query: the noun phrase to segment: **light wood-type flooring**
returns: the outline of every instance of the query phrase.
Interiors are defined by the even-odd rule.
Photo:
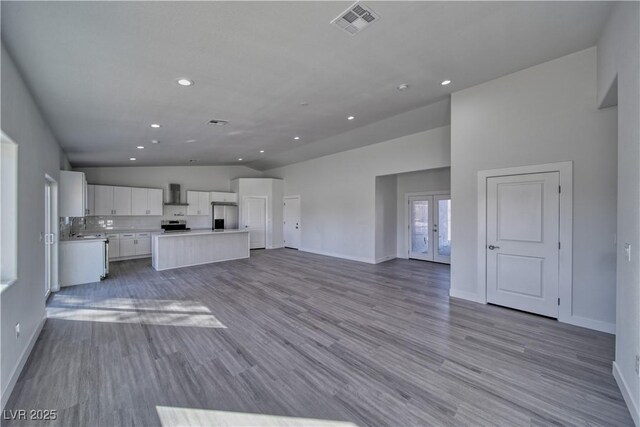
[[[485,425],[517,426],[542,425],[633,425],[611,371],[615,337],[497,306],[482,305],[448,297],[450,266],[410,260],[393,260],[375,266],[285,249],[252,252],[250,259],[157,272],[151,268],[149,259],[111,263],[111,276],[103,282],[66,288],[54,295],[48,305],[48,319],[5,410],[56,409],[56,421],[3,421],[3,425],[65,426],[192,425],[342,426]]]

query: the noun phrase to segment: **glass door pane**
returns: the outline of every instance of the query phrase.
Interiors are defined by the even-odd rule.
[[[438,262],[449,263],[451,254],[451,200],[449,195],[445,195],[441,196],[436,196],[435,200],[436,214],[436,225],[434,228],[436,241],[435,256],[434,260]]]
[[[439,218],[438,239],[438,254],[447,257],[451,255],[451,229],[450,225],[451,211],[451,199],[447,200],[439,200],[438,207]]]
[[[412,198],[410,202],[411,221],[410,226],[411,250],[411,258],[426,259],[431,256],[430,251],[430,204],[428,198],[414,199]]]

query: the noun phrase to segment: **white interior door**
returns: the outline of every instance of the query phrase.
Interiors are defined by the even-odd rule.
[[[286,197],[284,200],[284,245],[288,248],[299,249],[301,237],[300,222],[300,197]]]
[[[487,178],[487,244],[486,248],[487,296],[488,302],[556,318],[558,317],[559,271],[559,172],[553,172]]]
[[[433,243],[431,238],[432,218],[432,214],[433,196],[411,196],[409,199],[409,258],[429,261],[433,261]]]
[[[261,249],[266,248],[266,199],[258,197],[245,197],[243,200],[243,218],[244,228],[249,231],[250,243],[250,249]]]
[[[433,235],[433,251],[434,261],[437,262],[450,264],[451,248],[451,199],[450,195],[438,195],[433,197]]]

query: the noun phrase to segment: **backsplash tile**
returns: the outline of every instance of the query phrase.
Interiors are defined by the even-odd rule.
[[[106,232],[112,230],[151,230],[155,229],[160,230],[161,226],[161,220],[178,219],[183,219],[187,221],[187,226],[193,229],[211,228],[211,215],[205,216],[174,216],[173,214],[167,215],[165,211],[165,215],[161,217],[155,216],[151,217],[147,216],[91,216],[83,218],[72,218],[66,222],[64,218],[61,221],[60,236],[68,236],[69,233],[74,234],[90,232]]]

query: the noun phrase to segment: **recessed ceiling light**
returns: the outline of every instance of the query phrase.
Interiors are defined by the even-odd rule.
[[[154,144],[158,144],[159,142],[159,140],[151,140],[151,143]]]
[[[444,85],[442,86],[450,84],[452,82],[449,80],[445,80],[441,82],[441,85]]]
[[[132,157],[128,160],[133,161],[138,160],[134,157]]]
[[[403,91],[409,88],[409,85],[407,84],[400,84],[397,88],[398,90]]]
[[[305,101],[306,102],[302,102],[301,101],[300,106],[305,107],[309,105],[309,103]]]
[[[195,139],[192,139],[184,141],[187,143],[192,143],[197,141]]]
[[[143,149],[146,147],[142,146],[137,146],[137,149]]]
[[[294,140],[300,140],[300,138],[301,137],[298,136],[294,137]]]
[[[198,162],[198,159],[190,159],[189,162],[192,163]]]
[[[353,120],[356,118],[353,116],[348,116],[347,119],[349,120]]]
[[[177,80],[177,83],[182,86],[191,86],[195,83],[191,80],[186,78],[181,78]]]
[[[243,159],[242,158],[238,158],[238,161],[242,161]]]
[[[260,153],[264,153],[265,151],[264,150],[260,150]]]
[[[159,128],[162,126],[159,124],[153,123],[155,124],[151,124],[150,127],[155,128]]]
[[[210,124],[219,126],[223,126],[227,124],[228,124],[228,122],[227,120],[213,119],[208,122],[208,124]]]

